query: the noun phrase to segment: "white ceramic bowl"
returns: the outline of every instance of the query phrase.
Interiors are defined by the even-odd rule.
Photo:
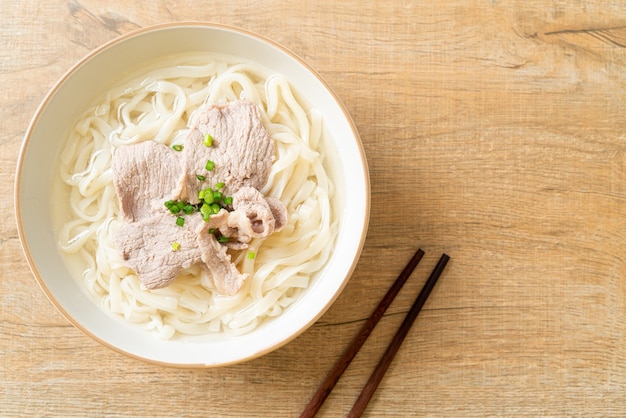
[[[252,33],[223,25],[190,22],[154,26],[125,35],[95,50],[75,65],[55,84],[38,109],[27,131],[18,162],[15,190],[18,229],[26,257],[37,280],[49,299],[70,322],[96,340],[117,351],[150,362],[181,367],[207,367],[237,363],[257,357],[281,347],[311,326],[334,302],[348,281],[358,260],[365,239],[369,216],[370,194],[368,171],[364,152],[355,125],[337,96],[315,71],[294,54],[274,42]],[[249,59],[284,75],[315,109],[319,110],[336,149],[329,157],[329,168],[337,189],[336,205],[340,223],[336,249],[324,269],[299,299],[277,318],[265,323],[246,335],[196,343],[160,340],[145,332],[123,326],[90,300],[70,273],[57,249],[55,236],[50,225],[52,199],[46,183],[53,177],[63,139],[83,109],[95,99],[94,95],[130,69],[172,54],[199,51],[231,54]]]

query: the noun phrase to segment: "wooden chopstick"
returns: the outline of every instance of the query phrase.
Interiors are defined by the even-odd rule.
[[[425,253],[419,248],[374,310],[352,342],[337,362],[301,414],[300,418],[309,418],[315,416],[343,373],[354,358],[378,322],[399,292]]]
[[[349,418],[357,418],[361,416],[389,366],[412,325],[435,285],[450,257],[444,253],[440,259],[405,318],[381,359],[374,371],[368,380],[356,402],[348,415]]]

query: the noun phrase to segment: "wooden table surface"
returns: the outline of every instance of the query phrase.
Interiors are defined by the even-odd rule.
[[[487,416],[624,416],[626,412],[626,138],[623,132],[626,96],[626,2],[594,0],[540,2],[487,0],[409,1],[225,1],[199,2],[187,0],[49,0],[0,3],[0,175],[0,320],[0,416],[296,417],[413,252],[420,246],[427,255],[328,399],[319,416],[345,416],[439,256],[445,251],[452,259],[366,410],[366,416],[482,417]],[[372,185],[371,225],[360,262],[343,294],[319,322],[287,346],[256,360],[225,368],[188,370],[162,367],[134,360],[105,348],[70,325],[46,298],[29,269],[20,247],[13,207],[13,183],[18,154],[28,122],[51,85],[79,59],[102,43],[142,26],[182,20],[203,20],[238,26],[274,39],[306,59],[336,90],[357,124],[367,153]]]

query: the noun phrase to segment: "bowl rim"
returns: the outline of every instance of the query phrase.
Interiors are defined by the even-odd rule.
[[[152,364],[180,368],[203,368],[218,367],[243,363],[262,356],[287,344],[307,330],[323,316],[340,295],[354,272],[363,249],[369,226],[371,207],[371,185],[367,160],[361,138],[354,121],[336,92],[321,75],[308,64],[305,60],[288,48],[275,41],[252,31],[235,26],[213,22],[188,20],[150,25],[127,32],[110,40],[91,50],[76,62],[55,81],[37,107],[25,132],[18,156],[15,174],[14,191],[15,214],[19,239],[28,265],[38,284],[50,301],[66,320],[92,339],[114,351],[135,359]],[[104,51],[129,39],[155,31],[166,29],[177,29],[197,27],[226,31],[252,38],[268,45],[287,55],[318,80],[341,110],[343,119],[347,122],[354,138],[359,152],[360,164],[363,168],[363,179],[365,190],[365,204],[362,230],[355,255],[340,286],[324,306],[295,332],[275,344],[231,361],[216,363],[178,363],[149,358],[125,350],[98,336],[74,317],[54,295],[40,271],[31,251],[31,246],[27,240],[22,217],[20,190],[21,192],[23,166],[33,133],[43,113],[51,100],[72,75],[92,59]]]

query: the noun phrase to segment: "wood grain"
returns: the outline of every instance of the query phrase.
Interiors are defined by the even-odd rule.
[[[367,407],[366,416],[482,417],[487,416],[622,416],[626,410],[626,264],[626,140],[623,129],[626,88],[626,3],[595,0],[544,2],[477,0],[371,2],[355,1],[217,1],[206,3],[172,0],[135,1],[55,0],[0,4],[0,146],[0,194],[0,341],[0,416],[133,416],[292,417],[298,414],[416,248],[427,251],[423,261],[328,398],[319,416],[345,416],[441,253],[446,252],[453,258]],[[371,224],[363,255],[347,288],[330,310],[310,330],[280,350],[248,363],[212,370],[177,370],[138,362],[104,348],[71,326],[44,297],[22,256],[13,210],[13,181],[20,144],[31,117],[51,85],[87,52],[116,36],[146,25],[183,20],[206,20],[239,26],[276,40],[306,59],[335,89],[356,121],[368,156],[373,192]]]

